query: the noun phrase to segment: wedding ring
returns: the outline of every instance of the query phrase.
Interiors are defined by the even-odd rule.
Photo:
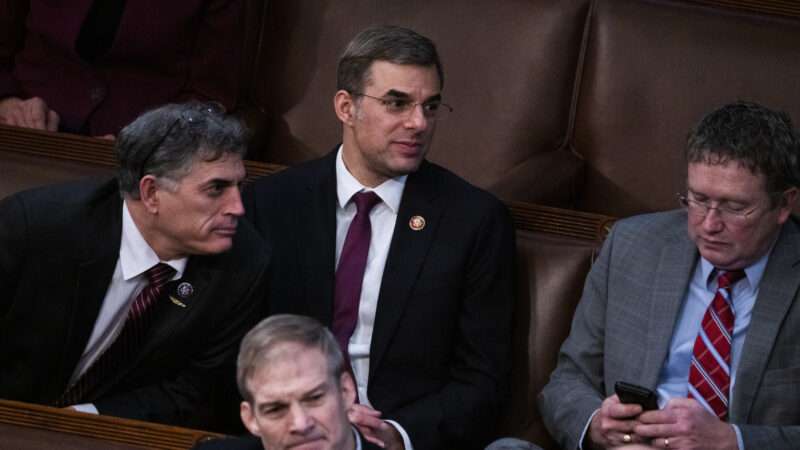
[[[623,435],[622,439],[625,444],[629,443],[632,441],[632,437],[631,435],[626,433],[626,434]]]
[[[669,440],[668,438],[664,438],[664,444],[665,448],[669,448]]]

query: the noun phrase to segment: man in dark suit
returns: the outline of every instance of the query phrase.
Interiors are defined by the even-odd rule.
[[[243,400],[240,406],[241,420],[253,436],[245,438],[228,438],[216,440],[199,445],[196,449],[211,450],[257,449],[280,450],[291,448],[312,448],[320,450],[366,450],[379,448],[364,440],[348,420],[348,411],[354,404],[356,395],[354,382],[346,367],[339,345],[329,330],[312,318],[288,314],[271,316],[258,324],[243,338],[237,362],[237,384]]]
[[[437,123],[451,108],[442,102],[443,73],[433,42],[413,31],[396,27],[373,27],[355,36],[339,61],[334,107],[343,129],[342,144],[324,157],[257,181],[245,197],[249,218],[267,239],[280,263],[274,266],[270,278],[269,312],[307,314],[330,326],[341,345],[355,376],[359,403],[351,409],[350,418],[370,440],[385,442],[388,448],[425,449],[482,448],[492,436],[507,389],[513,281],[514,234],[507,210],[497,199],[425,159]]]
[[[71,407],[83,411],[182,425],[209,426],[195,420],[208,415],[205,408],[210,388],[217,376],[231,376],[238,341],[257,318],[263,294],[262,279],[267,268],[268,250],[249,224],[238,220],[244,213],[238,188],[246,173],[241,159],[245,149],[242,125],[199,104],[168,105],[144,114],[123,130],[116,144],[120,166],[117,179],[102,182],[84,181],[35,189],[10,196],[0,203],[0,355],[0,398]]]
[[[797,449],[800,442],[800,306],[800,226],[790,214],[796,204],[800,182],[800,141],[788,116],[746,101],[725,106],[707,115],[691,133],[687,147],[688,172],[686,193],[679,196],[684,209],[633,217],[616,224],[589,276],[569,334],[560,352],[558,365],[540,396],[541,412],[548,428],[564,449],[617,447],[629,443],[639,448],[702,449]],[[660,409],[642,412],[641,405],[622,402],[614,392],[617,381],[631,382],[655,391]]]

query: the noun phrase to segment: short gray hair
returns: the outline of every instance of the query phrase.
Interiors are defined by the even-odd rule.
[[[237,385],[242,398],[249,403],[253,404],[253,395],[247,387],[247,381],[257,369],[269,363],[272,353],[278,346],[288,343],[296,343],[308,348],[317,349],[325,356],[329,372],[334,379],[338,379],[345,370],[343,355],[336,340],[330,331],[315,319],[309,317],[287,314],[270,316],[263,320],[247,333],[241,343],[237,361]]]
[[[189,172],[192,164],[197,160],[214,161],[232,153],[243,158],[246,151],[247,132],[238,119],[224,115],[219,106],[212,103],[191,102],[183,104],[168,104],[146,112],[122,129],[115,143],[115,149],[119,163],[118,178],[121,192],[133,198],[139,198],[139,182],[144,175],[151,174],[159,178],[167,178],[177,182]]]
[[[350,93],[362,93],[372,62],[379,60],[402,65],[435,66],[441,87],[444,87],[444,73],[435,44],[428,38],[406,28],[385,25],[370,27],[362,31],[351,40],[338,61],[337,74],[337,89],[346,91]]]

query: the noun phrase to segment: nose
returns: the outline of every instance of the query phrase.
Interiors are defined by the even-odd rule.
[[[313,428],[314,424],[313,418],[303,406],[299,404],[294,404],[290,406],[290,418],[291,422],[290,427],[292,433],[301,434],[305,434]]]
[[[710,208],[703,219],[702,226],[705,231],[711,233],[717,232],[721,231],[724,227],[724,223],[721,219],[719,210],[715,208]]]
[[[232,215],[236,217],[240,217],[244,215],[245,211],[241,197],[241,193],[240,188],[237,186],[230,190],[229,195],[227,199],[226,210],[226,215]]]
[[[408,115],[406,119],[406,127],[422,131],[426,129],[429,123],[429,119],[425,116],[423,106],[422,104],[415,104],[412,108]]]

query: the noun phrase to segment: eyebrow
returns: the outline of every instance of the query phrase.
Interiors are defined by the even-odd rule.
[[[402,99],[411,99],[411,97],[408,93],[394,89],[390,89],[384,94],[386,97],[390,97]],[[424,100],[423,103],[428,103],[434,101],[440,101],[442,96],[441,97],[441,93],[437,93]]]

